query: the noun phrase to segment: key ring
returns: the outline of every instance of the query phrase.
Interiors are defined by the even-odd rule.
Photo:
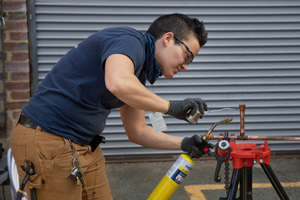
[[[73,160],[76,159],[78,159],[80,155],[78,151],[76,151],[75,147],[73,145],[71,140],[69,138],[70,145],[72,150],[71,157]],[[74,155],[76,152],[77,156],[75,158]]]
[[[80,155],[78,151],[74,150],[73,150],[71,154],[71,157],[74,161],[74,159],[77,160],[78,159]],[[74,154],[76,154],[76,157],[74,157]]]
[[[70,145],[72,150],[71,157],[73,161],[73,167],[78,167],[78,168],[80,167],[80,163],[78,159],[80,155],[78,151],[76,151],[76,150],[72,143],[70,139],[69,138]]]
[[[73,168],[80,168],[80,161],[79,163],[78,159],[73,159]]]

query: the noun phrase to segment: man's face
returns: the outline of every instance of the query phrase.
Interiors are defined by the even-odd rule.
[[[161,49],[157,51],[156,59],[159,65],[162,69],[163,75],[167,78],[171,78],[180,71],[182,70],[186,70],[189,63],[194,58],[192,57],[196,56],[200,49],[200,46],[198,40],[194,37],[190,37],[190,39],[188,40],[182,40],[172,34],[171,35],[164,38],[165,37],[162,38],[164,43],[164,48]]]

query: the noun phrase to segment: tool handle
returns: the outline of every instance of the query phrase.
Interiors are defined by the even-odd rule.
[[[229,159],[229,158],[231,151],[231,147],[228,148],[228,152],[226,156],[224,157],[223,157],[218,154],[218,150],[219,146],[218,143],[215,147],[215,155],[217,160],[217,164],[215,172],[214,179],[216,182],[220,182],[221,180],[221,176],[220,178],[219,174],[221,167],[222,163]]]
[[[30,192],[31,200],[36,200],[36,189],[31,186],[29,186],[30,190]]]
[[[24,192],[25,191],[19,190],[18,189],[17,193],[16,197],[17,195],[16,200],[21,200],[23,196]]]

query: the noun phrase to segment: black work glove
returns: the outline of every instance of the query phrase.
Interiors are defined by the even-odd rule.
[[[182,142],[181,145],[181,149],[186,152],[189,153],[187,154],[193,158],[200,158],[203,154],[207,154],[208,153],[210,148],[213,148],[213,145],[204,140],[198,135],[195,135],[191,137],[185,137]]]
[[[193,115],[197,112],[198,109],[202,116],[203,114],[204,116],[204,112],[207,111],[207,105],[202,99],[198,98],[188,98],[181,101],[169,101],[170,103],[169,109],[166,114],[170,115],[178,119],[184,120],[190,123],[187,119],[188,116]]]

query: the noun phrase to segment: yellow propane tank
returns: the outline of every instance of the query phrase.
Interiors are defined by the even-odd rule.
[[[147,200],[168,200],[172,195],[178,187],[180,184],[188,174],[194,165],[195,164],[189,155],[181,154],[180,156],[168,171],[153,191],[150,195]]]

